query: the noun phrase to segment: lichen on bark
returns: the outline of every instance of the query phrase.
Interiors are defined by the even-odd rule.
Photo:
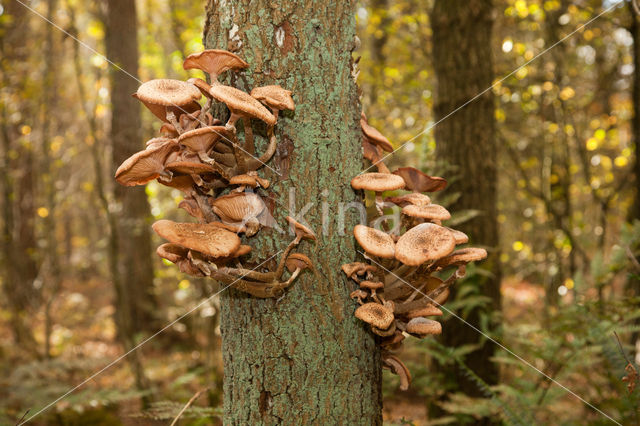
[[[351,230],[357,221],[355,211],[345,219],[345,229],[338,229],[338,204],[357,200],[348,182],[361,170],[360,110],[355,82],[351,76],[352,52],[355,46],[355,1],[331,2],[307,0],[276,2],[265,0],[209,1],[205,31],[205,47],[233,50],[251,65],[244,73],[226,77],[231,83],[244,90],[275,83],[293,91],[296,109],[282,114],[276,127],[279,144],[275,157],[260,173],[272,181],[266,202],[280,228],[287,230],[284,216],[297,213],[311,202],[311,207],[303,218],[318,235],[318,241],[302,243],[297,250],[311,256],[316,270],[302,274],[280,300],[259,300],[233,290],[223,292],[221,327],[223,338],[225,424],[381,424],[380,356],[373,337],[353,315],[356,306],[348,297],[352,287],[341,274],[340,265],[356,258]],[[263,229],[251,242],[254,249],[248,267],[253,267],[285,247],[292,237],[274,228]],[[264,129],[254,122],[258,152],[264,148]],[[289,211],[290,191],[295,191],[295,211]],[[322,220],[323,202],[329,207],[326,223]],[[274,268],[276,257],[265,265]]]

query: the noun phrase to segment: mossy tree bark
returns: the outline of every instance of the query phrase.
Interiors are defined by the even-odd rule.
[[[275,158],[259,172],[271,180],[272,185],[264,197],[276,222],[286,231],[285,215],[296,216],[309,202],[311,207],[300,217],[317,232],[318,240],[312,243],[304,241],[297,250],[310,256],[315,266],[315,272],[304,272],[280,300],[259,300],[233,290],[223,292],[221,327],[223,338],[225,424],[381,424],[380,358],[373,336],[353,316],[355,306],[348,296],[353,289],[340,271],[340,265],[356,258],[351,230],[355,223],[355,213],[346,219],[346,232],[338,228],[338,203],[357,200],[349,182],[361,169],[359,116],[360,112],[355,83],[351,75],[355,30],[354,1],[334,2],[303,0],[272,2],[265,0],[209,1],[204,46],[235,51],[251,65],[245,72],[230,77],[239,88],[247,90],[260,85],[278,84],[293,91],[297,110],[282,114],[276,127],[279,144]],[[280,252],[293,237],[274,228],[263,228],[250,242],[254,249],[249,268],[275,255],[265,266],[274,269]],[[254,123],[255,132],[264,135],[264,129]],[[258,151],[264,147],[264,138],[258,138]],[[323,224],[323,203],[328,214]]]
[[[458,167],[454,173],[458,179],[450,186],[449,191],[462,193],[461,199],[451,208],[455,211],[470,209],[480,210],[482,214],[459,227],[470,236],[471,244],[489,247],[489,258],[478,265],[490,274],[476,274],[461,285],[473,285],[477,292],[490,298],[492,303],[485,308],[472,310],[466,320],[480,329],[481,317],[500,311],[501,306],[497,216],[496,211],[497,184],[496,163],[497,150],[494,113],[494,100],[491,90],[487,92],[436,126],[435,131],[438,158]],[[492,6],[491,1],[479,0],[436,0],[431,15],[433,30],[433,60],[438,83],[435,107],[436,119],[441,119],[491,86],[494,76],[491,56]],[[489,384],[498,383],[498,368],[490,360],[496,346],[487,341],[480,348],[467,356],[465,362],[476,374]],[[451,346],[480,343],[484,339],[479,333],[453,317],[444,327],[444,342]],[[482,396],[479,388],[459,371],[455,371],[455,376],[459,389],[473,396]],[[497,324],[490,321],[490,326],[493,330]]]

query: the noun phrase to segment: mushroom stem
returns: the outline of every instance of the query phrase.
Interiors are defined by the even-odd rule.
[[[376,192],[375,199],[375,203],[376,209],[379,215],[382,216],[384,215],[383,209],[382,207],[384,203],[382,196],[382,193],[378,192]]]
[[[269,126],[267,132],[269,139],[269,144],[265,152],[257,159],[253,158],[248,160],[248,170],[254,171],[258,169],[264,165],[272,158],[276,151],[277,145],[277,139],[275,135],[274,128],[273,126]]]
[[[246,161],[244,153],[242,149],[238,143],[237,137],[234,130],[233,137],[231,141],[233,149],[234,156],[236,161],[236,173],[241,174],[246,173],[247,169]]]
[[[248,270],[243,268],[230,268],[227,267],[218,269],[223,273],[226,273],[232,275],[236,275],[243,279],[244,278],[260,281],[264,283],[269,283],[275,281],[275,273],[271,272],[264,273],[252,270]]]
[[[301,271],[301,269],[300,268],[296,268],[288,280],[283,283],[285,288],[291,285],[292,282],[297,278]]]
[[[284,251],[277,268],[275,274],[277,281],[281,278],[284,272],[286,260],[291,251],[295,247],[300,243],[301,237],[296,236],[296,237],[287,247]]]
[[[177,132],[180,134],[184,133],[184,130],[178,121],[173,111],[170,111],[166,113],[166,118],[169,122],[169,123],[173,125]]]
[[[241,118],[241,116],[232,112],[231,112],[230,116],[226,124],[225,123],[225,127],[235,135],[237,130],[236,125],[237,121]]]
[[[243,125],[245,136],[245,141],[244,145],[246,152],[252,156],[255,154],[254,138],[253,131],[251,124],[251,119],[248,117],[243,117]]]
[[[207,100],[203,106],[200,114],[198,117],[198,121],[200,122],[203,127],[207,127],[209,124],[207,123],[208,119],[207,115],[209,110],[210,110],[212,102],[211,98],[207,97]]]
[[[386,165],[381,159],[378,160],[372,164],[375,165],[380,173],[391,173],[387,166]]]

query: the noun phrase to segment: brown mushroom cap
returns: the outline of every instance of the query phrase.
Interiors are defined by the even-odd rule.
[[[168,142],[148,147],[148,148],[133,155],[123,162],[118,168],[115,175],[116,180],[122,185],[127,186],[143,185],[160,176],[165,168],[164,163],[169,154],[180,149],[176,140],[169,140]]]
[[[178,223],[168,220],[161,220],[154,223],[152,227],[156,233],[170,242],[195,251],[217,258],[231,255],[239,249],[240,245],[240,238],[235,234],[231,232],[209,224]]]
[[[356,225],[353,232],[355,237],[359,244],[368,254],[382,258],[394,258],[395,254],[395,244],[392,237],[388,234],[382,231],[362,225]]]
[[[393,311],[383,305],[376,303],[365,303],[356,309],[355,316],[359,319],[381,330],[386,330],[390,327],[394,320]]]
[[[187,83],[191,84],[197,87],[204,96],[208,98],[212,98],[209,92],[211,85],[205,81],[199,78],[188,78]]]
[[[228,70],[238,70],[247,68],[249,64],[233,53],[223,50],[213,49],[209,49],[201,52],[195,53],[188,56],[183,63],[184,70],[195,69],[199,69],[209,74],[212,81],[216,81],[218,76],[222,73]]]
[[[209,94],[215,99],[226,104],[231,112],[240,116],[260,119],[269,125],[275,125],[276,119],[274,115],[270,112],[257,100],[250,95],[233,87],[221,85],[212,85]]]
[[[354,277],[356,275],[362,275],[368,272],[376,272],[378,267],[360,262],[351,262],[353,263],[343,264],[341,267],[342,271],[350,278]]]
[[[256,172],[250,172],[246,174],[237,175],[230,178],[229,183],[231,185],[235,185],[248,186],[254,188],[260,186],[264,188],[268,188],[270,184],[268,180],[259,177]]]
[[[223,126],[208,126],[185,132],[178,137],[178,142],[192,152],[196,153],[201,152],[205,153],[209,151],[214,144],[221,138],[226,137],[226,128]]]
[[[369,142],[383,149],[384,151],[391,152],[393,151],[393,146],[387,138],[375,128],[368,124],[368,123],[363,113],[360,123],[363,134],[367,138]]]
[[[295,105],[291,96],[292,92],[283,88],[278,85],[269,85],[255,88],[249,93],[252,97],[265,104],[271,108],[277,110],[295,110]]]
[[[184,112],[191,113],[201,108],[197,102],[202,96],[199,90],[191,84],[179,80],[167,79],[155,79],[143,83],[138,89],[134,96],[138,99],[159,118],[164,121],[167,121],[166,115],[167,107],[177,110],[177,115]]]
[[[354,177],[351,181],[351,186],[355,189],[369,190],[377,192],[381,192],[405,188],[405,181],[400,177],[392,174],[384,173],[365,173]]]
[[[442,310],[432,304],[426,306],[412,311],[409,311],[406,315],[407,318],[410,319],[421,317],[432,316],[442,316],[443,314]]]
[[[254,193],[246,192],[236,192],[225,195],[209,200],[214,212],[221,218],[223,222],[237,222],[248,221],[256,218],[265,210],[266,206],[261,197]]]
[[[454,265],[463,265],[468,263],[485,259],[487,256],[487,250],[480,248],[467,247],[455,251],[439,260],[435,266],[442,267]]]
[[[375,290],[379,289],[384,288],[384,284],[383,282],[375,281],[370,281],[366,280],[359,283],[360,287],[363,288]]]
[[[296,220],[289,216],[287,216],[286,219],[289,223],[290,227],[292,227],[297,238],[307,238],[312,240],[316,240],[315,233],[311,229],[300,223]]]
[[[301,253],[291,253],[287,258],[285,264],[289,272],[293,273],[296,269],[303,270],[312,267],[312,261],[305,255]]]
[[[158,256],[171,262],[176,263],[181,260],[186,258],[188,254],[188,249],[185,248],[176,244],[169,243],[165,243],[157,247],[156,254],[157,252]]]
[[[209,173],[215,173],[216,171],[211,165],[199,162],[191,161],[173,161],[165,165],[166,169],[172,172],[186,174],[195,174],[197,175]]]
[[[423,206],[428,205],[431,203],[430,197],[421,193],[417,193],[413,192],[399,196],[391,197],[386,197],[385,201],[393,203],[401,207],[405,207],[409,205]]]
[[[448,229],[431,223],[423,223],[414,227],[401,236],[396,244],[395,258],[406,265],[418,266],[427,261],[439,259],[451,253],[455,247],[455,239],[452,233]]]
[[[447,182],[444,178],[438,177],[433,177],[428,175],[413,167],[403,167],[394,171],[393,174],[397,175],[402,177],[406,183],[406,187],[410,190],[417,192],[434,192],[442,190],[447,186]]]
[[[415,334],[422,336],[431,335],[438,335],[442,333],[442,326],[439,322],[425,318],[421,317],[417,317],[410,320],[407,324],[406,330],[408,333]]]
[[[446,227],[453,233],[453,234],[456,241],[456,245],[464,244],[468,242],[469,240],[468,236],[464,232],[451,228]]]
[[[195,191],[194,187],[195,183],[193,179],[190,175],[174,175],[170,181],[158,180],[163,185],[177,189],[186,194],[191,194]]]
[[[434,220],[447,220],[451,218],[450,212],[445,208],[437,204],[419,205],[415,205],[411,204],[406,206],[402,209],[402,213],[408,216],[425,219]]]
[[[400,377],[400,390],[404,391],[408,390],[411,383],[411,377],[410,373],[408,369],[400,359],[394,355],[388,353],[384,353],[382,359],[383,363],[383,367],[387,368]]]

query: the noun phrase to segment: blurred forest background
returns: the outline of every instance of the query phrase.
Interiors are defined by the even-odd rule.
[[[109,10],[108,3],[71,0],[30,1],[38,16],[14,0],[0,0],[0,424],[14,424],[29,409],[35,412],[215,292],[215,283],[185,276],[152,253],[158,242],[149,232],[150,224],[170,211],[173,219],[190,220],[174,207],[181,193],[153,182],[142,192],[118,189],[112,177],[118,164],[158,131],[153,116],[129,96],[142,80],[202,76],[182,69],[183,56],[203,49],[204,2],[181,0],[137,0],[137,15]],[[476,267],[446,307],[477,324],[481,330],[623,424],[640,424],[638,388],[630,392],[622,378],[640,358],[640,196],[637,191],[640,163],[635,154],[640,135],[640,18],[624,0],[494,0],[491,13],[495,20],[491,38],[496,154],[498,248],[501,304],[472,284],[475,275],[487,273]],[[464,357],[488,343],[477,339],[461,343],[438,339],[411,340],[404,352],[415,381],[408,392],[397,392],[397,377],[384,374],[384,416],[389,424],[472,424],[485,417],[509,424],[604,424],[607,419],[494,344],[481,366]],[[222,375],[217,300],[213,299],[35,419],[35,424],[167,424],[194,394],[199,398],[182,416],[182,425],[219,423]],[[435,131],[422,132],[437,122],[434,100],[438,85],[431,0],[367,0],[357,8],[361,101],[369,121],[401,149],[387,161],[391,167],[408,164],[448,178],[451,187],[435,200],[448,206],[471,196],[462,171],[436,155]],[[139,118],[126,145],[112,143],[118,120],[114,111]],[[108,36],[128,19],[137,19],[137,41],[122,43]],[[616,6],[546,53],[538,55],[612,6]],[[453,220],[472,223],[480,212],[466,209]],[[132,76],[116,71],[97,51],[116,61]],[[114,84],[129,85],[126,99],[113,93]],[[452,25],[439,28],[438,40],[459,29]],[[474,386],[460,386],[460,375]]]

